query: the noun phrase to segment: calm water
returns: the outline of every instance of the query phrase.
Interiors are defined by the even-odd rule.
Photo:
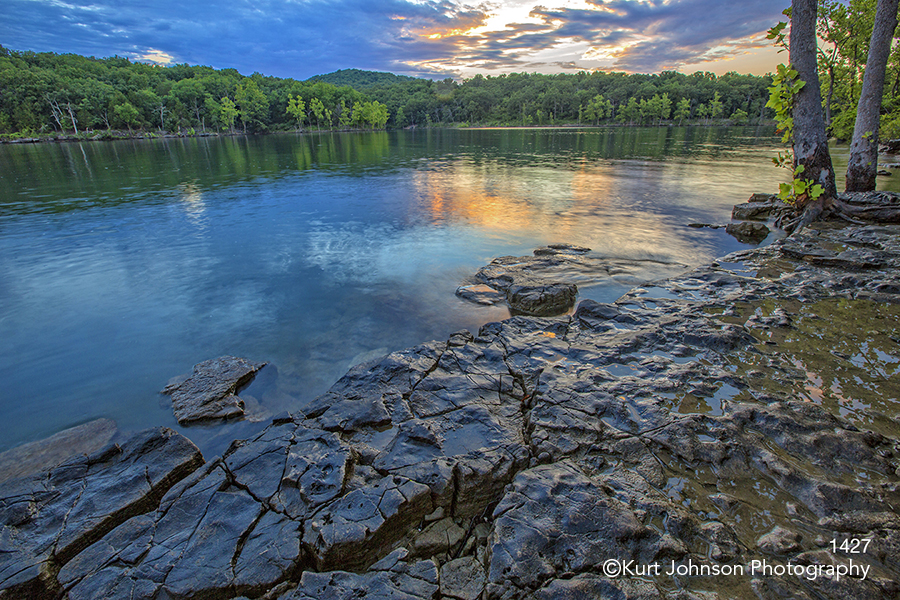
[[[238,423],[221,427],[179,428],[160,390],[171,377],[188,372],[194,363],[227,353],[273,363],[247,393],[260,401],[262,417],[287,410],[323,392],[355,362],[509,316],[504,309],[473,306],[453,296],[459,281],[498,255],[530,253],[534,247],[557,241],[575,242],[611,256],[656,259],[695,265],[744,246],[720,230],[688,228],[688,222],[728,222],[732,205],[754,192],[775,190],[785,173],[769,163],[778,140],[757,129],[666,128],[595,130],[451,130],[0,146],[0,372],[1,450],[98,417],[112,417],[124,430],[164,424],[186,433],[208,453],[262,425]],[[621,283],[585,289],[582,296],[610,302],[627,290]]]

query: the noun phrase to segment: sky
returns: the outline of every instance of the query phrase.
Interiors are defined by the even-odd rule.
[[[785,60],[765,37],[767,29],[782,19],[789,0],[488,0],[113,0],[0,0],[0,44],[9,49],[78,54],[97,57],[120,56],[163,64],[187,63],[302,80],[340,69],[354,68],[441,79],[520,72],[560,73],[599,69],[635,73],[656,73],[667,70],[765,74]]]

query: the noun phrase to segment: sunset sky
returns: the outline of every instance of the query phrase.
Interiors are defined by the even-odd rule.
[[[101,57],[116,55],[163,64],[183,63],[300,79],[348,67],[435,78],[526,72],[554,73],[596,69],[648,73],[666,70],[760,73],[772,72],[783,59],[765,38],[766,30],[780,20],[789,0],[752,0],[736,3],[719,0],[502,0],[498,1],[402,0],[227,0],[220,1],[144,0],[2,0],[0,44],[10,49],[72,53]]]

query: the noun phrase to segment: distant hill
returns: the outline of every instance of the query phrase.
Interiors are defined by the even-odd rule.
[[[349,86],[359,91],[376,86],[383,85],[390,85],[403,82],[417,80],[413,77],[398,75],[392,73],[382,72],[368,71],[356,69],[343,69],[327,74],[314,76],[305,81],[309,82],[320,81],[337,86]]]

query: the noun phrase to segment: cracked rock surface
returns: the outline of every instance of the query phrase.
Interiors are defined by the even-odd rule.
[[[0,486],[0,539],[15,552],[0,554],[0,598],[321,598],[484,599],[565,598],[888,598],[900,596],[900,420],[896,402],[900,393],[900,227],[820,227],[763,248],[745,251],[646,288],[636,288],[611,305],[583,300],[572,315],[550,318],[519,316],[388,355],[376,364],[356,367],[324,394],[205,464],[182,458],[174,476],[150,455],[128,463],[125,443],[118,455]],[[121,501],[129,510],[88,512],[82,491],[124,480],[121,474],[145,460],[152,474],[125,487],[156,489],[145,502]],[[780,565],[863,566],[866,575],[808,578],[770,572],[750,572],[751,560]],[[740,575],[668,575],[671,564],[743,567]],[[843,553],[831,540],[869,539],[865,553]],[[658,572],[612,573],[609,565],[659,565]],[[93,531],[76,541],[68,531]]]

